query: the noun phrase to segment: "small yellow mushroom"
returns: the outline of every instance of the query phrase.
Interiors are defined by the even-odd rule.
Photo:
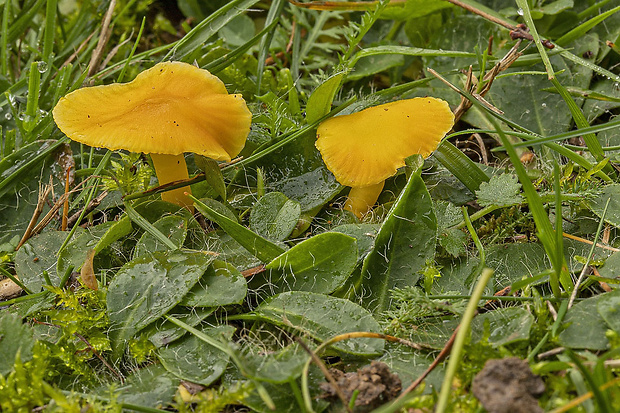
[[[318,125],[316,145],[327,167],[341,184],[352,188],[345,204],[345,209],[351,211],[360,219],[368,212],[376,202],[383,188],[384,180],[396,174],[398,168],[405,166],[405,158],[418,153],[426,158],[436,149],[441,140],[454,124],[454,117],[446,101],[434,98],[425,97],[392,102],[365,109],[356,113],[331,118]]]
[[[69,138],[93,147],[104,147],[112,150],[125,149],[129,151],[150,153],[160,185],[189,178],[183,152],[192,152],[220,161],[229,161],[242,150],[249,133],[252,115],[241,95],[228,94],[223,82],[206,70],[181,62],[163,62],[141,73],[130,83],[90,87],[79,89],[62,98],[53,110],[53,116],[58,126]],[[162,193],[162,199],[192,209],[192,200],[183,193],[190,192],[189,186]]]

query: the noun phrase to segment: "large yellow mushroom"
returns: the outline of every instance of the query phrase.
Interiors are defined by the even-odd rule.
[[[220,161],[229,161],[242,150],[249,133],[252,115],[241,95],[229,94],[221,80],[207,71],[186,63],[176,62],[160,63],[141,73],[130,83],[90,87],[79,89],[62,98],[53,110],[53,116],[58,126],[69,138],[93,147],[104,147],[112,150],[123,149],[150,154],[160,185],[189,178],[183,152],[192,152]],[[162,199],[191,209],[192,201],[183,193],[191,191],[189,186],[162,193]]]
[[[426,97],[392,102],[369,108],[356,113],[331,118],[318,125],[316,146],[319,150],[327,167],[341,184],[352,187],[344,207],[360,218],[368,212],[376,202],[383,188],[385,179],[396,174],[398,168],[405,165],[405,158],[418,153],[426,158],[436,149],[441,140],[454,124],[454,117],[446,101],[434,98]]]

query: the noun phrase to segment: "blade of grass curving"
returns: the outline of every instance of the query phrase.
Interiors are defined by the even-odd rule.
[[[582,20],[596,13],[599,13],[600,9],[604,6],[611,1],[616,1],[614,0],[602,0],[590,6],[586,9],[580,12],[579,12],[577,16],[579,20]]]
[[[476,98],[466,91],[451,84],[437,72],[429,68],[428,71],[448,85],[454,90],[472,102],[477,107],[487,114],[526,134],[520,137],[522,137],[529,140],[542,138],[539,135],[523,127],[502,115],[491,110],[487,106],[480,103]],[[559,154],[566,157],[583,168],[589,170],[595,167],[591,163],[582,156],[569,149],[566,148],[561,145],[553,143],[546,143],[545,145]],[[607,182],[611,182],[613,180],[603,172],[599,171],[595,175]]]
[[[534,138],[530,135],[524,134],[515,134],[514,135],[528,140],[524,142],[513,143],[514,148],[544,144],[556,141],[559,141],[574,137],[578,137],[584,135],[584,134],[595,133],[620,127],[620,117],[603,124],[588,127],[545,137]],[[491,149],[494,151],[500,151],[505,150],[503,146]],[[512,132],[503,131],[507,134],[514,134]],[[608,150],[614,150],[613,148]],[[579,149],[583,150],[584,148]]]
[[[259,46],[258,63],[256,75],[257,79],[256,84],[256,94],[261,96],[261,86],[262,78],[265,66],[265,61],[267,57],[271,43],[276,32],[269,30],[266,36],[261,35],[261,41]],[[273,27],[272,24],[279,22],[279,17],[288,1],[284,0],[276,0],[271,3],[264,25],[267,27]]]
[[[552,83],[558,91],[568,106],[577,127],[582,129],[590,126],[582,112],[573,99],[570,94],[558,80],[554,77],[550,79]],[[606,157],[600,143],[595,135],[591,133],[587,133],[582,136],[590,152],[599,163]],[[606,173],[612,173],[611,165],[604,169]]]
[[[356,101],[357,97],[352,97],[324,116],[298,130],[285,134],[275,143],[261,151],[253,154],[250,156],[240,161],[222,168],[222,172],[230,172],[246,166],[269,154],[291,142],[310,132],[318,126],[323,121],[335,115]]]
[[[57,0],[48,0],[46,5],[45,26],[44,32],[43,53],[43,60],[47,63],[48,67],[51,67],[53,63],[52,56],[54,44],[55,36],[55,27],[57,7]]]
[[[518,5],[523,11],[523,16],[533,37],[538,50],[547,71],[549,80],[551,81],[567,104],[575,122],[579,128],[590,127],[585,117],[568,92],[559,82],[556,77],[545,47],[542,43],[532,19],[527,0],[516,0]],[[590,152],[599,163],[604,159],[604,153],[598,139],[592,134],[584,135],[584,140],[590,151]],[[612,173],[611,165],[605,168],[605,172]]]
[[[577,355],[567,348],[565,351],[568,356],[575,365],[582,375],[589,386],[594,396],[594,400],[596,401],[597,405],[598,411],[603,412],[611,412],[615,411],[608,397],[602,392],[593,376],[583,364]],[[601,385],[605,383],[600,383]]]
[[[124,77],[124,75],[133,57],[138,45],[142,35],[144,29],[146,18],[147,17],[143,17],[139,31],[131,51],[130,52],[129,56],[127,57],[126,62],[121,71],[117,79],[117,83],[121,83]]]
[[[15,41],[32,27],[37,27],[38,25],[32,21],[47,0],[37,0],[34,4],[29,7],[26,7],[22,12],[13,22],[9,30],[7,38],[9,43],[11,43]],[[5,1],[5,5],[6,3],[9,1]]]
[[[521,9],[523,13],[522,15],[531,34],[534,40],[534,42],[539,52],[540,56],[548,74],[549,79],[555,78],[555,75],[553,67],[546,52],[545,47],[542,43],[541,39],[536,29],[529,7],[528,0],[516,0],[517,6]]]
[[[539,238],[555,270],[553,275],[550,274],[550,283],[554,296],[558,298],[561,296],[560,283],[567,291],[571,290],[573,286],[569,274],[562,269],[566,267],[564,255],[558,256],[554,230],[538,193],[529,178],[525,169],[520,160],[518,155],[494,118],[487,115],[487,118],[495,128],[500,137],[502,143],[506,149],[518,177],[522,185],[523,191],[534,219],[538,233]],[[556,275],[561,274],[560,280]],[[555,266],[559,265],[559,269]]]
[[[187,331],[201,340],[228,355],[238,368],[240,373],[248,378],[255,385],[260,397],[263,401],[270,409],[275,411],[276,407],[273,401],[261,383],[253,379],[250,379],[242,362],[236,351],[227,344],[217,340],[176,318],[165,314],[164,317],[169,321]]]
[[[165,245],[172,250],[177,250],[179,247],[176,245],[167,237],[147,220],[141,215],[131,206],[129,202],[124,202],[125,210],[128,217],[136,224]]]
[[[444,50],[426,49],[417,47],[397,46],[377,46],[363,49],[357,52],[349,61],[348,67],[352,69],[361,58],[373,56],[395,54],[407,56],[426,57],[476,57],[475,53],[456,51]]]
[[[285,252],[283,248],[262,237],[240,224],[219,213],[206,205],[196,198],[191,195],[189,195],[194,202],[197,210],[211,220],[216,223],[229,235],[242,246],[260,260],[266,264]]]
[[[434,154],[434,157],[449,171],[472,192],[478,190],[481,183],[489,181],[489,177],[468,157],[445,138],[440,144]]]
[[[571,30],[556,40],[554,42],[558,45],[564,46],[569,43],[580,38],[591,29],[606,19],[620,10],[620,6],[616,7],[598,15],[585,22]]]
[[[164,58],[164,60],[168,59],[174,56],[175,60],[182,61],[198,49],[232,19],[239,15],[258,2],[258,0],[233,0],[222,7],[201,22],[174,45]]]
[[[608,70],[581,57],[577,56],[569,51],[565,49],[561,48],[561,46],[556,46],[561,56],[571,61],[587,68],[599,74],[604,77],[612,80],[616,82],[620,82],[620,76]]]
[[[0,69],[2,75],[9,79],[8,62],[8,22],[11,9],[11,1],[5,1],[4,4],[2,16],[2,20],[0,34]]]
[[[482,294],[494,271],[486,267],[482,272],[469,301],[458,328],[459,328],[449,357],[448,364],[435,409],[436,412],[446,412],[449,397],[452,390],[452,382],[457,370],[466,340],[469,335],[469,331],[472,319],[476,315],[479,301]]]
[[[236,60],[241,57],[256,43],[266,34],[276,27],[279,21],[277,20],[272,22],[247,42],[228,53],[206,64],[203,68],[209,70],[211,73],[216,74],[227,67]]]

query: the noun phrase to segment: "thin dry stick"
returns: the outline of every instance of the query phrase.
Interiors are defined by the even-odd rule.
[[[592,241],[576,236],[566,233],[563,232],[562,234],[564,237],[591,245],[593,244],[593,241]],[[596,246],[600,248],[615,252],[616,252],[620,251],[620,249],[606,245],[601,243],[597,243]]]
[[[297,343],[309,354],[312,360],[321,370],[325,377],[333,387],[337,395],[340,399],[343,404],[346,408],[347,412],[353,413],[351,407],[350,409],[349,403],[337,382],[327,368],[320,358],[309,348],[301,338],[295,336],[294,338]]]
[[[50,175],[50,182],[43,191],[39,190],[39,194],[36,208],[25,232],[20,241],[15,249],[16,251],[20,249],[23,244],[33,235],[33,230],[43,210],[46,201],[53,187],[52,179]]]
[[[93,211],[97,206],[99,206],[103,199],[108,195],[108,191],[103,191],[96,197],[92,199],[88,205],[82,209],[86,209],[86,215]],[[73,227],[76,223],[81,214],[82,210],[79,210],[70,217],[68,219],[68,227]]]
[[[403,390],[399,396],[394,400],[394,403],[401,401],[406,395],[416,389],[419,384],[444,360],[451,351],[453,345],[458,331],[460,326],[459,324],[455,329],[450,338],[443,348],[439,354],[431,364],[420,377],[413,382],[407,389]]]
[[[104,49],[109,39],[111,34],[111,30],[110,25],[113,12],[116,4],[116,0],[111,0],[110,4],[106,13],[103,20],[101,29],[100,34],[97,45],[95,49],[92,54],[91,59],[89,63],[89,69],[88,76],[91,77],[98,71],[99,63],[102,57]]]
[[[65,190],[65,194],[64,198],[62,220],[61,229],[62,231],[66,231],[67,227],[67,219],[69,207],[69,197],[70,175],[71,167],[70,165],[66,172]]]
[[[580,404],[589,399],[593,397],[593,393],[594,392],[590,391],[578,397],[565,405],[551,411],[550,413],[562,413],[568,411],[573,408],[577,407]],[[606,389],[616,385],[620,382],[620,377],[618,377],[600,386],[599,390],[606,390]]]

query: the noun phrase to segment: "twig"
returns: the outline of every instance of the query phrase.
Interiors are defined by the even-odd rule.
[[[103,199],[108,195],[108,191],[104,191],[93,199],[91,201],[84,209],[86,210],[85,215],[91,212],[98,206],[99,206]],[[79,210],[70,217],[68,219],[68,226],[69,228],[73,227],[76,223],[81,214],[82,210]]]
[[[53,187],[52,179],[50,175],[50,182],[41,193],[41,189],[40,189],[36,208],[25,232],[15,249],[17,252],[21,247],[31,236],[37,234],[32,232],[43,210],[46,200],[50,193]]]
[[[97,45],[94,51],[93,51],[89,65],[88,77],[92,77],[97,71],[99,66],[99,63],[103,54],[103,51],[109,39],[111,34],[111,30],[110,25],[113,12],[116,4],[116,0],[111,0],[107,11],[105,15],[102,23],[101,30]]]
[[[442,349],[439,354],[435,359],[429,366],[415,381],[411,383],[409,387],[402,391],[402,393],[395,399],[393,403],[396,403],[403,399],[409,393],[415,390],[419,385],[446,357],[450,353],[456,337],[456,335],[460,327],[460,324],[453,332],[451,336]]]
[[[310,349],[300,337],[296,336],[295,335],[294,339],[310,356],[312,360],[321,370],[325,377],[333,387],[337,395],[349,413],[354,413],[350,407],[347,399],[339,385],[320,358]]]

